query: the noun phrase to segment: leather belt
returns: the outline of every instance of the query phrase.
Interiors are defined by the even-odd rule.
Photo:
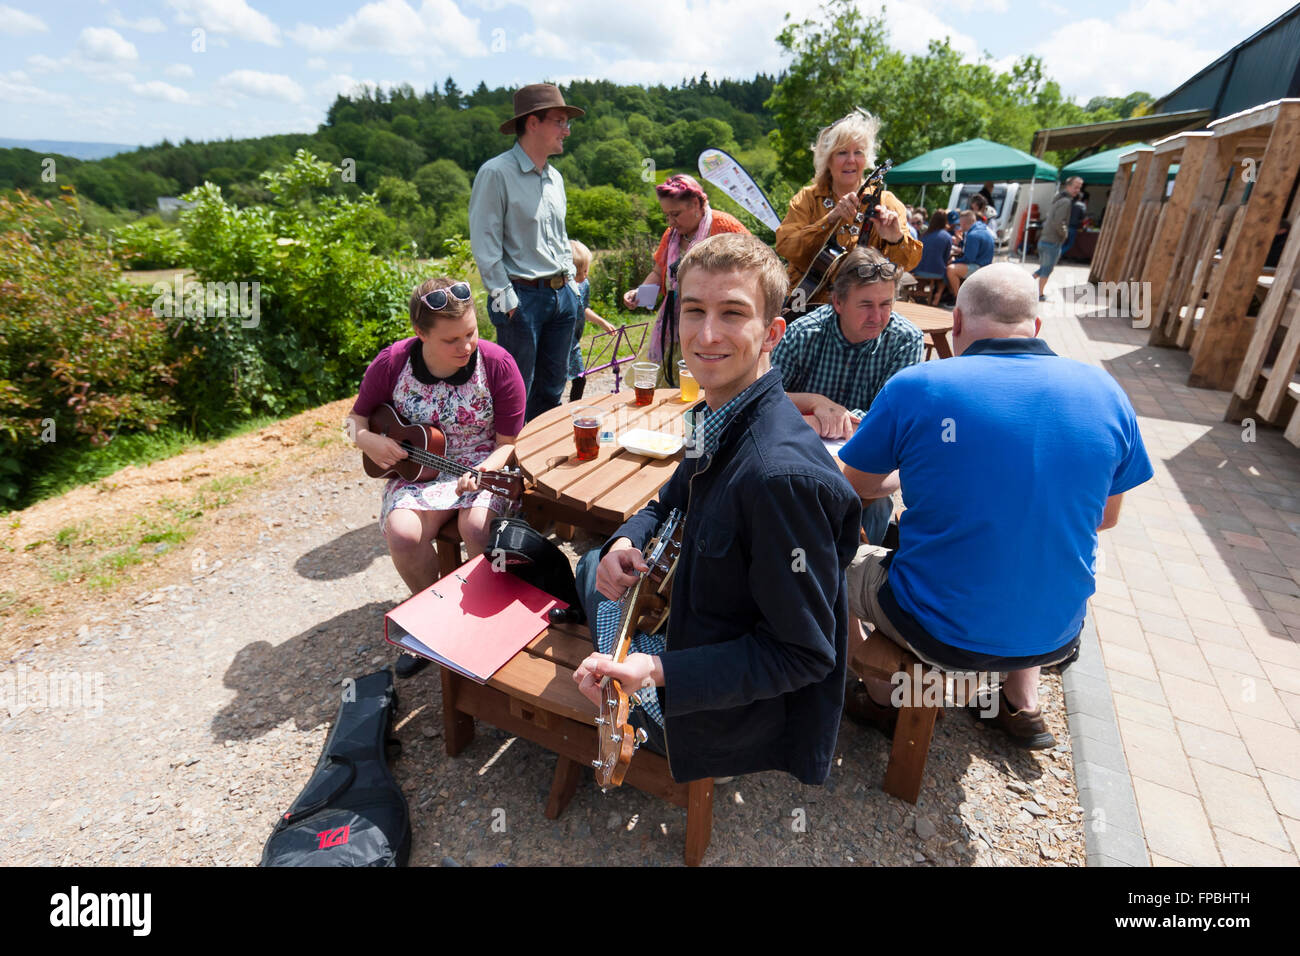
[[[544,277],[537,279],[527,279],[515,277],[510,277],[510,281],[514,284],[523,285],[536,288],[550,288],[554,290],[558,290],[564,287],[566,283],[566,276],[562,273],[558,273],[551,276]]]

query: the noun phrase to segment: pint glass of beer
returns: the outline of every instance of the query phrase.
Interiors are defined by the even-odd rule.
[[[599,432],[605,413],[604,409],[593,406],[585,406],[575,409],[572,413],[576,451],[576,461],[593,461],[598,456],[599,442]]]

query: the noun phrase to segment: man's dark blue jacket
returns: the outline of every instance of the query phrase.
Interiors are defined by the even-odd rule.
[[[858,547],[861,502],[814,431],[804,421],[782,387],[779,372],[770,371],[747,389],[712,455],[684,460],[655,500],[625,523],[606,545],[624,536],[643,549],[673,506],[686,512],[682,553],[675,575],[662,664],[666,685],[658,690],[663,707],[670,769],[676,781],[784,769],[806,784],[822,784],[831,766],[844,696],[848,615],[845,572]]]

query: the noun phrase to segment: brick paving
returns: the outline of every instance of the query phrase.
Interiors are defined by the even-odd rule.
[[[1101,536],[1096,596],[1090,602],[1149,852],[1154,865],[1300,865],[1300,533],[1300,450],[1283,440],[1280,430],[1259,426],[1251,442],[1242,426],[1223,421],[1230,393],[1186,387],[1190,358],[1185,351],[1147,347],[1147,329],[1134,329],[1127,318],[1095,316],[1092,309],[1065,303],[1061,289],[1086,282],[1086,267],[1063,266],[1054,271],[1043,308],[1043,336],[1057,353],[1107,369],[1132,399],[1155,473],[1153,480],[1126,494],[1120,524]]]

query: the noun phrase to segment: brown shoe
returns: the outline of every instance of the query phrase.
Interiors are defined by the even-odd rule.
[[[887,737],[892,738],[897,722],[897,709],[890,705],[881,705],[872,700],[863,681],[856,680],[846,688],[844,712],[849,718],[862,725],[873,727],[879,730]]]
[[[1005,732],[1015,744],[1025,749],[1033,750],[1050,748],[1056,745],[1056,739],[1047,728],[1042,716],[1041,706],[1033,710],[1015,710],[1008,702],[1004,693],[1000,691],[995,715],[987,716],[983,713],[982,706],[978,701],[970,708],[977,719],[992,723]]]

